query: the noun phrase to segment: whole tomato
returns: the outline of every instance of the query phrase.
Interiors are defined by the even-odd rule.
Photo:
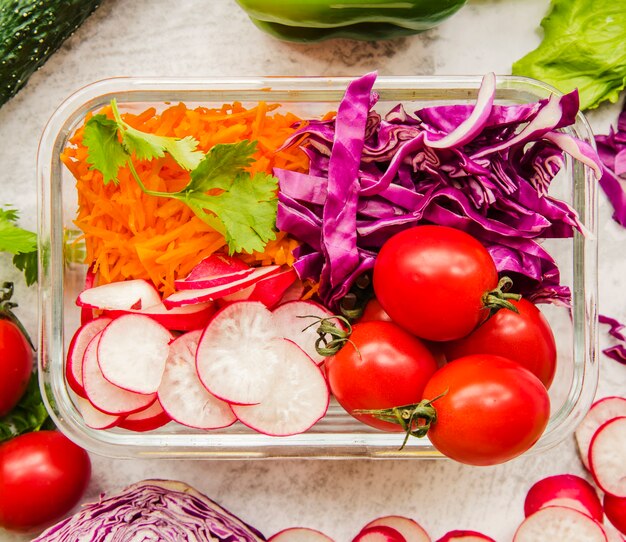
[[[547,320],[533,303],[524,299],[510,302],[518,309],[519,313],[509,310],[500,310],[466,337],[447,343],[442,343],[442,347],[448,360],[475,354],[489,354],[503,356],[524,366],[539,378],[548,389],[551,384],[556,370],[557,352],[554,336]]]
[[[517,363],[502,357],[489,355],[475,355],[456,359],[437,371],[427,384],[424,393],[424,400],[435,400],[432,404],[437,413],[437,418],[428,431],[428,436],[437,450],[448,457],[460,462],[473,465],[492,465],[505,462],[528,450],[540,437],[549,421],[550,403],[546,388],[536,376]]]
[[[377,419],[370,415],[357,413],[353,411],[364,409],[378,409],[420,402],[425,384],[437,369],[437,364],[432,354],[421,341],[392,322],[374,321],[354,324],[349,343],[344,345],[339,352],[325,361],[326,372],[331,392],[346,411],[359,420],[371,426],[387,431],[403,431],[399,425]]]
[[[91,465],[88,454],[62,434],[56,431],[39,431],[21,435],[0,445],[0,525],[8,529],[26,531],[47,526],[68,512],[78,503],[88,484],[91,472]]]
[[[19,327],[13,321],[0,317],[0,417],[5,416],[18,402],[22,396],[28,384],[33,368],[33,355],[30,345]]]
[[[467,335],[488,316],[491,304],[486,296],[498,286],[498,274],[492,258],[484,246],[470,235],[460,230],[444,226],[424,225],[407,229],[393,236],[382,246],[375,263],[373,275],[373,284],[375,295],[384,310],[394,322],[421,338],[436,341],[450,341]]]

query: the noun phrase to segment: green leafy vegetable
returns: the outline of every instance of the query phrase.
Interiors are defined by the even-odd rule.
[[[13,254],[13,264],[24,273],[27,285],[31,285],[37,281],[37,237],[35,233],[23,229],[16,225],[20,215],[17,210],[0,208],[0,251]]]
[[[105,185],[111,181],[117,182],[117,172],[120,167],[128,165],[131,174],[144,192],[153,196],[177,199],[187,204],[196,215],[225,237],[230,253],[262,251],[267,241],[275,238],[275,225],[277,206],[277,181],[275,177],[260,172],[252,177],[245,170],[253,161],[256,143],[247,140],[236,143],[215,145],[206,155],[197,150],[198,143],[192,136],[181,139],[145,133],[133,128],[122,120],[115,101],[111,102],[115,121],[103,115],[95,115],[86,123],[83,140],[88,149],[88,159],[93,168],[102,172]],[[179,192],[163,192],[151,190],[145,187],[135,168],[132,157],[140,160],[164,157],[165,153],[170,154],[181,167],[190,171],[190,182]]]
[[[565,93],[578,88],[580,95],[580,109],[596,108],[602,101],[618,102],[619,92],[626,86],[626,11],[623,0],[552,0],[550,13],[541,21],[545,36],[539,47],[513,64],[511,73],[535,78],[547,82]]]

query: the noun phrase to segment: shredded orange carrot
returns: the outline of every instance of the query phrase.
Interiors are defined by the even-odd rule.
[[[198,218],[182,201],[146,195],[140,188],[125,166],[118,171],[119,184],[104,184],[100,172],[91,169],[87,159],[87,148],[82,144],[83,127],[75,132],[60,158],[76,180],[78,196],[78,212],[75,223],[82,232],[86,250],[86,263],[92,264],[100,284],[136,278],[149,279],[165,296],[174,291],[174,281],[187,275],[195,265],[214,252],[227,250],[224,237]],[[152,107],[138,114],[124,113],[123,118],[128,124],[142,131],[181,138],[191,135],[199,141],[199,149],[205,152],[218,143],[232,143],[246,139],[258,141],[255,161],[249,170],[253,174],[260,171],[271,173],[274,167],[306,172],[308,165],[307,156],[296,146],[276,151],[294,130],[294,124],[301,120],[293,114],[276,111],[282,106],[262,102],[250,109],[236,102],[214,109],[199,107],[191,110],[182,103],[171,106],[159,113]],[[145,186],[153,190],[173,192],[182,189],[189,181],[189,175],[169,155],[162,158],[134,163],[135,167]],[[292,253],[298,242],[279,231],[276,239],[267,243],[264,252],[241,255],[251,265],[292,265],[294,260]],[[101,112],[110,115],[112,111],[107,107]]]

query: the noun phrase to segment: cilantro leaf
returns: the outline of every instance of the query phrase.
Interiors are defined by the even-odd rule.
[[[13,263],[17,269],[23,272],[27,286],[30,286],[38,281],[38,252],[36,250],[28,253],[20,253],[13,256]]]
[[[24,272],[27,285],[29,286],[33,284],[37,281],[38,270],[37,255],[37,238],[36,234],[18,227],[16,223],[19,217],[17,210],[13,209],[4,209],[0,208],[0,251],[13,254],[13,263],[20,270]]]
[[[127,161],[129,157],[118,138],[118,125],[116,121],[107,118],[105,115],[100,114],[92,117],[86,124],[84,128],[83,141],[88,150],[87,162],[91,165],[90,169],[96,169],[102,173],[104,184],[108,184],[111,180],[117,185],[117,175],[119,168],[123,166]]]
[[[163,157],[167,151],[180,166],[187,170],[191,170],[195,169],[204,157],[203,153],[196,150],[199,142],[191,136],[180,139],[141,132],[126,124],[122,132],[122,138],[123,144],[129,153],[134,153],[137,159],[142,160],[146,160]]]

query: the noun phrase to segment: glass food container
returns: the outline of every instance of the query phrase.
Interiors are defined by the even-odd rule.
[[[80,321],[80,311],[74,302],[85,282],[86,265],[67,262],[64,240],[76,230],[72,223],[78,209],[74,179],[58,158],[69,138],[88,113],[97,111],[116,97],[122,110],[140,111],[149,106],[164,108],[164,104],[181,101],[190,106],[218,107],[237,100],[248,106],[260,101],[282,104],[280,109],[310,118],[336,109],[351,78],[232,77],[228,78],[177,79],[117,78],[97,82],[79,90],[60,105],[45,128],[38,153],[40,264],[40,322],[39,355],[40,383],[47,407],[60,430],[81,446],[93,452],[114,457],[130,457],[244,459],[292,457],[307,458],[386,458],[429,459],[442,457],[426,439],[411,438],[401,450],[402,434],[384,433],[357,422],[332,400],[327,415],[304,434],[287,437],[273,437],[259,434],[238,423],[224,430],[199,431],[174,423],[143,434],[120,429],[96,430],[86,426],[75,404],[75,398],[65,381],[64,366],[69,342]],[[596,183],[590,170],[568,158],[566,167],[553,182],[550,193],[572,204],[588,232],[569,239],[546,240],[544,245],[560,266],[563,284],[570,286],[573,298],[572,309],[545,304],[540,306],[554,330],[558,348],[558,369],[550,393],[552,413],[546,432],[528,454],[544,452],[570,435],[592,402],[598,379],[597,330],[597,299]],[[403,101],[408,111],[435,104],[474,102],[481,77],[430,77],[378,77],[375,87],[380,96],[376,109],[381,111]],[[557,91],[535,80],[501,75],[497,80],[496,103],[505,104],[533,102]],[[563,131],[593,144],[592,131],[580,112],[576,123]]]

